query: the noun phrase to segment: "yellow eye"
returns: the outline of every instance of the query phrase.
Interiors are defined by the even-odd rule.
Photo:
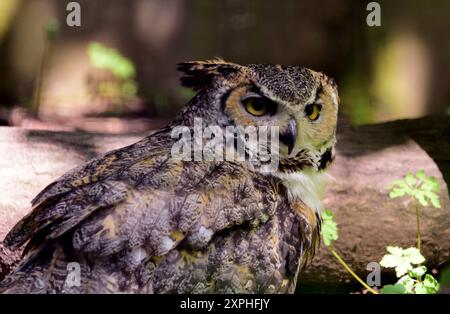
[[[320,110],[321,112],[322,106],[319,104],[310,104],[305,107],[305,113],[308,118],[312,121],[314,121],[318,119],[320,115]]]
[[[264,115],[269,112],[268,111],[269,107],[266,101],[262,98],[251,97],[253,98],[248,98],[244,100],[244,104],[246,111],[255,116],[260,116]]]

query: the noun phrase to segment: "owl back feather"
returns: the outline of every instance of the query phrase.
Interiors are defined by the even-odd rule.
[[[216,79],[229,79],[233,75],[237,74],[241,69],[240,65],[226,62],[221,59],[212,59],[214,60],[202,61],[195,61],[179,63],[177,69],[184,74],[180,79],[183,86],[199,90],[203,89],[211,85]]]

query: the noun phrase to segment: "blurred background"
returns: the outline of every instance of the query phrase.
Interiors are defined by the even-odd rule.
[[[450,115],[450,18],[450,1],[391,1],[381,1],[381,27],[369,27],[366,23],[368,1],[338,1],[334,0],[312,1],[227,0],[219,1],[197,0],[78,0],[81,7],[81,27],[69,27],[66,23],[68,0],[0,0],[0,124],[36,129],[93,131],[111,133],[133,133],[158,128],[165,124],[194,93],[179,85],[176,64],[182,61],[221,57],[237,63],[271,63],[300,65],[324,72],[336,79],[340,88],[342,118],[352,124],[363,124],[431,115]]]

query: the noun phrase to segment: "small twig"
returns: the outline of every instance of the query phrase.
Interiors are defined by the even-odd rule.
[[[37,116],[39,112],[40,107],[42,98],[42,93],[44,77],[46,74],[46,70],[48,62],[50,49],[50,42],[46,39],[44,44],[44,48],[38,72],[36,78],[35,88],[34,92],[32,105],[31,110],[32,114]]]
[[[334,256],[344,267],[355,279],[359,282],[369,291],[373,294],[379,294],[379,292],[378,292],[369,286],[355,273],[353,271],[345,262],[334,249],[334,248],[330,246],[329,248]]]
[[[417,247],[420,253],[421,249],[421,233],[420,224],[419,207],[417,203],[416,204],[416,211],[417,229]]]

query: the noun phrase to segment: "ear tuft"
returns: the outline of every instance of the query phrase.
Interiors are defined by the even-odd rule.
[[[216,59],[204,61],[194,61],[179,63],[177,68],[179,71],[184,73],[180,80],[183,86],[190,87],[195,90],[199,90],[208,86],[216,79],[220,77],[225,78],[239,71],[240,66],[236,64],[229,63],[220,58],[216,58]]]

